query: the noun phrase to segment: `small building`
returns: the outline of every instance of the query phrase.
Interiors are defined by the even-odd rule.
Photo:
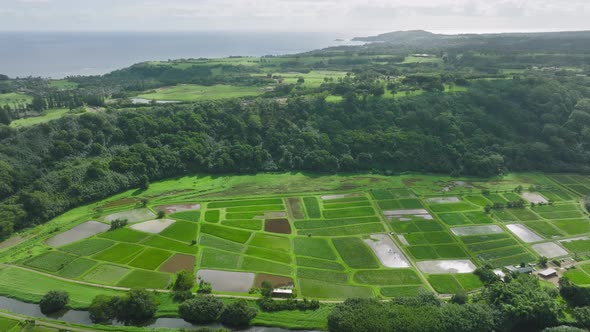
[[[544,270],[537,273],[543,278],[547,278],[545,279],[551,278],[557,276],[557,272],[555,269],[549,268]]]
[[[272,297],[291,297],[293,294],[293,289],[279,288],[277,289],[273,289],[272,295],[274,296]]]
[[[509,272],[513,273],[530,274],[533,272],[533,268],[529,266],[521,267],[511,266],[507,266],[506,268]]]
[[[506,275],[502,270],[498,269],[494,270],[493,269],[494,274],[498,276],[501,280],[505,280],[504,279]]]

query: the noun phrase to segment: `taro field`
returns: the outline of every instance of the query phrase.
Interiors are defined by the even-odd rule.
[[[542,256],[552,259],[571,257],[582,259],[590,255],[590,220],[581,202],[582,197],[590,193],[590,177],[571,175],[516,174],[493,180],[457,179],[425,175],[394,177],[372,188],[370,183],[350,189],[291,191],[286,187],[262,183],[252,186],[258,194],[204,195],[189,189],[177,190],[145,200],[129,195],[120,195],[96,204],[81,218],[56,232],[46,232],[27,256],[8,262],[29,270],[94,284],[132,288],[169,289],[178,270],[192,270],[201,279],[211,283],[215,293],[245,295],[267,279],[276,286],[292,288],[301,298],[338,299],[353,297],[395,297],[417,294],[421,289],[449,295],[458,291],[472,292],[483,286],[473,272],[479,266],[489,264],[496,268],[535,262]],[[579,284],[590,284],[590,270],[585,268],[570,273]],[[110,231],[110,222],[125,218],[129,223],[122,228]],[[508,208],[508,202],[524,201],[520,208]],[[352,177],[337,180],[349,184],[359,180]],[[311,182],[296,184],[307,189],[312,187]],[[159,210],[166,213],[157,219]],[[239,188],[248,188],[241,181]],[[307,181],[322,181],[314,178]]]

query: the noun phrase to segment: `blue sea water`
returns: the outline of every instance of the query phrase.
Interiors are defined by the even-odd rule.
[[[35,76],[57,78],[75,75],[94,75],[107,73],[142,61],[187,58],[240,56],[255,56],[292,54],[331,46],[346,45],[348,42],[340,42],[335,39],[346,39],[353,37],[331,33],[266,33],[244,32],[173,32],[163,33],[143,32],[139,33],[121,32],[96,33],[34,32],[0,32],[0,73],[13,77]]]

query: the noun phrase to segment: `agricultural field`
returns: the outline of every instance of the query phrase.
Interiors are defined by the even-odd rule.
[[[24,94],[18,93],[3,93],[1,94],[0,95],[0,107],[7,105],[13,107],[15,104],[19,105],[23,105],[30,104],[33,98],[30,96]]]
[[[499,268],[538,261],[539,256],[555,257],[578,256],[585,257],[590,254],[590,221],[580,202],[579,186],[590,184],[585,177],[568,175],[513,174],[490,181],[483,179],[457,179],[430,175],[308,177],[298,174],[247,176],[184,178],[152,183],[149,190],[139,194],[151,198],[146,206],[139,206],[142,197],[131,191],[79,209],[55,220],[59,233],[51,223],[41,232],[19,245],[28,249],[9,254],[0,253],[2,262],[18,266],[22,274],[38,272],[93,284],[133,288],[167,289],[174,280],[174,273],[183,270],[194,270],[203,280],[211,282],[215,293],[245,295],[265,278],[295,289],[300,297],[323,299],[342,299],[348,297],[392,297],[417,294],[421,290],[430,290],[442,294],[478,290],[482,285],[472,272],[484,263]],[[494,208],[487,212],[484,208],[494,203],[504,203],[521,199],[547,203],[526,204],[521,208]],[[108,230],[114,219],[128,219],[129,224],[122,229]],[[519,186],[537,189],[526,194],[514,191]],[[584,271],[570,272],[584,283]],[[163,218],[156,218],[157,211],[168,212]]]
[[[308,73],[277,73],[273,75],[276,79],[281,81],[287,84],[300,84],[305,87],[312,88],[319,87],[326,79],[332,81],[336,81],[340,78],[344,78],[347,74],[346,72],[330,71],[311,71]],[[298,81],[303,78],[303,82]]]
[[[18,119],[11,122],[10,126],[15,128],[32,126],[38,124],[44,123],[61,118],[70,112],[70,109],[51,109],[44,111],[42,115],[38,116]]]
[[[162,88],[139,95],[137,98],[141,98],[151,100],[176,101],[187,101],[214,100],[228,98],[234,98],[260,95],[264,92],[262,88],[250,86],[237,86],[223,85],[205,86],[189,84],[181,84],[179,85]]]

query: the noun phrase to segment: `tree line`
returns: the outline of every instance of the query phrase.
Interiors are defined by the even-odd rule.
[[[435,91],[418,96],[393,99],[374,97],[363,87],[349,90],[341,103],[327,103],[323,94],[305,95],[292,94],[286,105],[264,98],[245,103],[237,101],[217,101],[178,105],[164,105],[71,116],[29,128],[15,129],[0,124],[0,235],[9,236],[12,231],[47,221],[71,208],[164,178],[195,173],[251,173],[263,171],[303,171],[328,173],[364,171],[393,174],[409,171],[443,173],[457,175],[492,176],[509,171],[590,172],[590,99],[587,87],[543,78],[472,83],[467,93],[447,94]],[[354,86],[363,86],[357,82],[350,82]]]

